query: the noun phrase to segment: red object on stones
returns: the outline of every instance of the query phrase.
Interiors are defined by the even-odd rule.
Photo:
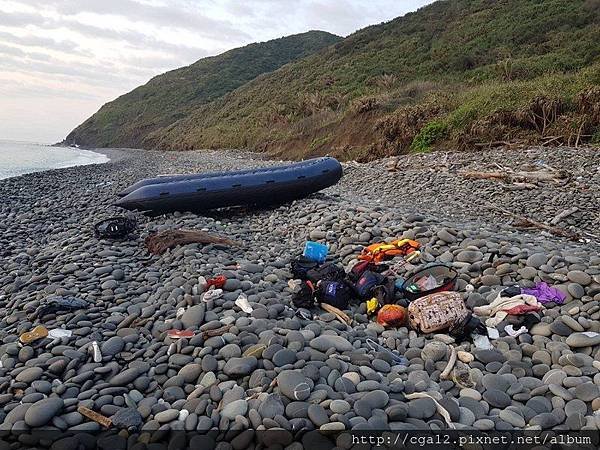
[[[213,286],[217,289],[222,288],[227,280],[227,278],[223,275],[218,275],[217,277],[207,280],[207,289]]]
[[[379,311],[377,315],[377,322],[382,325],[392,327],[397,327],[401,326],[405,324],[407,319],[407,309],[401,306],[393,304],[387,304],[382,307]]]
[[[168,338],[169,337],[173,339],[186,338],[190,338],[194,336],[195,334],[193,331],[189,330],[178,330],[172,329],[167,331]]]

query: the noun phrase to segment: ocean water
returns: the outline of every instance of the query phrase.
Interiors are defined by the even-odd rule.
[[[0,140],[0,179],[12,177],[34,172],[83,165],[104,163],[110,160],[107,156],[91,151],[68,147],[54,147],[41,144]]]

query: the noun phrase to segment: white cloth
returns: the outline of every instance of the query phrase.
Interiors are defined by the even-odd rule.
[[[522,294],[511,297],[502,297],[500,292],[497,297],[490,304],[473,308],[474,313],[479,316],[489,316],[485,323],[490,327],[495,327],[509,314],[505,311],[521,305],[527,305],[536,306],[541,308],[542,304],[538,302],[537,298],[531,295]]]

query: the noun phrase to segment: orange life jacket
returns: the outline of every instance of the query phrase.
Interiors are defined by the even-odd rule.
[[[421,245],[416,241],[408,239],[400,239],[387,243],[383,242],[372,244],[365,248],[363,250],[361,254],[358,258],[362,260],[378,262],[398,256],[406,256],[416,251]]]

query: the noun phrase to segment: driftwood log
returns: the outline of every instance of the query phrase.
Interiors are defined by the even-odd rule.
[[[239,245],[228,238],[212,235],[206,232],[197,230],[166,230],[166,231],[155,233],[148,236],[145,240],[145,244],[149,251],[154,254],[159,255],[163,254],[165,251],[178,245],[182,245],[194,243],[209,244],[219,244],[233,246]]]
[[[507,171],[496,171],[492,172],[476,171],[469,171],[460,173],[464,178],[471,179],[491,179],[509,182],[556,182],[563,181],[568,175],[562,171],[519,171],[515,172]]]
[[[350,325],[352,321],[349,316],[339,309],[329,304],[325,303],[320,303],[319,306],[326,311],[333,314],[342,322],[348,324],[346,325]]]
[[[546,231],[556,236],[564,237],[574,241],[579,241],[582,237],[574,232],[554,226],[548,225],[526,217],[521,216],[505,209],[490,204],[489,207],[509,216],[515,219],[513,226],[520,228],[534,228]]]

